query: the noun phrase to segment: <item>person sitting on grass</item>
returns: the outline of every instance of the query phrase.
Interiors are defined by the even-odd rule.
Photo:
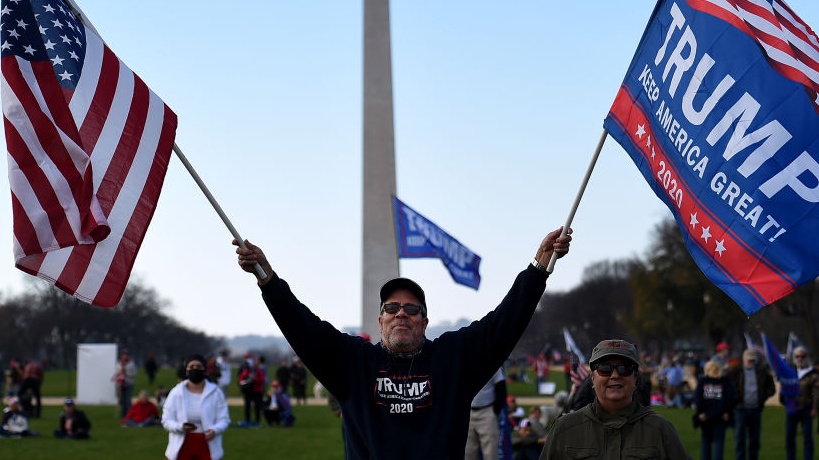
[[[120,426],[137,427],[154,426],[160,418],[160,415],[157,406],[149,399],[147,391],[141,390],[139,394],[137,401],[133,404],[124,418],[120,422]]]
[[[59,421],[59,428],[54,431],[55,437],[63,439],[88,439],[90,436],[91,423],[83,411],[76,409],[73,399],[67,398],[64,403],[63,414],[61,414]]]
[[[31,436],[37,436],[38,433],[29,429],[29,421],[22,409],[19,398],[15,396],[9,398],[7,402],[8,406],[3,410],[2,423],[0,423],[0,437],[15,438]]]

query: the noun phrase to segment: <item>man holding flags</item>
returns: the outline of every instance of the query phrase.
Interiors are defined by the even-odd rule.
[[[396,278],[385,283],[380,290],[381,309],[378,318],[382,337],[380,343],[374,344],[341,332],[315,315],[294,296],[287,283],[276,274],[260,248],[248,242],[236,249],[239,265],[246,271],[256,274],[263,298],[271,314],[294,350],[316,377],[339,402],[344,420],[346,458],[463,458],[472,400],[480,389],[506,360],[528,324],[543,293],[549,272],[546,268],[554,254],[559,257],[568,253],[571,236],[561,228],[549,233],[538,246],[533,262],[518,275],[509,292],[496,309],[468,326],[431,340],[424,338],[428,322],[425,295],[419,284],[405,278]],[[257,263],[267,275],[262,278],[255,269]],[[322,264],[322,270],[333,267]]]

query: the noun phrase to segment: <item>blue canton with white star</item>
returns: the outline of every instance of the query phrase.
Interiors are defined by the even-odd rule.
[[[58,81],[64,89],[74,90],[79,79],[86,51],[85,29],[67,5],[59,0],[8,0],[0,11],[0,47],[2,58],[13,55],[32,62],[50,60]]]

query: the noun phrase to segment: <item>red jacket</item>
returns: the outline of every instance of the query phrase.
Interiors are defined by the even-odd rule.
[[[246,368],[241,371],[238,377],[239,384],[241,388],[241,383],[250,377],[253,381],[253,391],[256,393],[263,393],[264,391],[266,379],[266,375],[263,369],[256,367],[251,368]]]
[[[136,401],[129,410],[121,421],[122,424],[129,419],[137,423],[141,423],[152,417],[158,419],[160,415],[156,405],[149,401],[146,402]]]

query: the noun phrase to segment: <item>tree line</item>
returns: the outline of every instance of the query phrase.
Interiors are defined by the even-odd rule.
[[[224,346],[224,340],[187,328],[163,312],[165,305],[154,290],[134,281],[129,284],[119,304],[113,308],[102,308],[90,305],[66,294],[43,281],[33,279],[25,293],[5,299],[0,304],[0,322],[3,326],[0,335],[0,363],[6,364],[10,359],[37,359],[47,363],[51,369],[76,369],[77,345],[85,343],[116,343],[120,349],[126,348],[138,363],[149,353],[153,353],[160,364],[176,365],[181,358],[194,352],[201,353],[214,352]]]

